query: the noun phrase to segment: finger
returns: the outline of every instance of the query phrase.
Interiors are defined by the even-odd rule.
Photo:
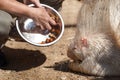
[[[44,30],[45,29],[43,25],[36,23],[36,25],[38,28],[39,26],[41,30]]]
[[[42,25],[38,26],[42,29],[40,30],[45,30],[44,26]]]
[[[46,29],[51,30],[52,28],[49,23],[46,23],[45,26]]]
[[[27,0],[23,0],[23,3],[29,5],[27,4],[31,4],[31,2]]]
[[[57,23],[50,17],[49,23],[52,25],[56,25]]]
[[[34,4],[38,7],[42,7],[39,0],[35,0]]]

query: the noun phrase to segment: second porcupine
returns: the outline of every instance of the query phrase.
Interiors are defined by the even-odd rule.
[[[81,9],[80,10],[78,18],[76,35],[73,41],[70,45],[68,49],[67,56],[74,60],[74,61],[69,63],[69,67],[71,70],[87,74],[91,75],[104,76],[120,76],[120,0],[83,0],[83,4]]]

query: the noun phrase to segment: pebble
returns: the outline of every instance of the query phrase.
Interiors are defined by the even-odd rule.
[[[67,77],[66,76],[62,76],[61,75],[60,80],[67,80]]]

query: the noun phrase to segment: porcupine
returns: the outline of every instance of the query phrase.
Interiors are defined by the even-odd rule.
[[[71,70],[79,72],[86,74],[92,75],[103,76],[120,76],[120,0],[82,0],[83,2],[83,4],[80,10],[78,17],[77,25],[77,29],[76,34],[72,42],[68,48],[67,56],[73,60],[73,62],[70,62],[68,65]]]

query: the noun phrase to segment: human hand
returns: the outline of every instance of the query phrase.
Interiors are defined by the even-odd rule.
[[[56,25],[56,22],[51,18],[47,12],[44,7],[41,7],[37,8],[31,7],[31,11],[30,9],[31,12],[28,14],[30,14],[30,18],[32,18],[36,24],[37,26],[41,27],[42,30],[46,29],[51,30],[51,26],[54,25]]]
[[[31,7],[30,18],[32,18],[38,27],[41,27],[42,30],[46,29],[50,30],[51,29],[51,25],[56,25],[56,22],[51,18],[47,12],[44,7],[42,7],[39,0],[24,0],[24,3],[27,4],[31,4],[31,3],[35,5],[37,7],[32,8],[34,7]]]
[[[41,7],[40,2],[40,0],[23,0],[24,4],[28,4],[26,5],[31,4],[33,4],[38,7]]]

